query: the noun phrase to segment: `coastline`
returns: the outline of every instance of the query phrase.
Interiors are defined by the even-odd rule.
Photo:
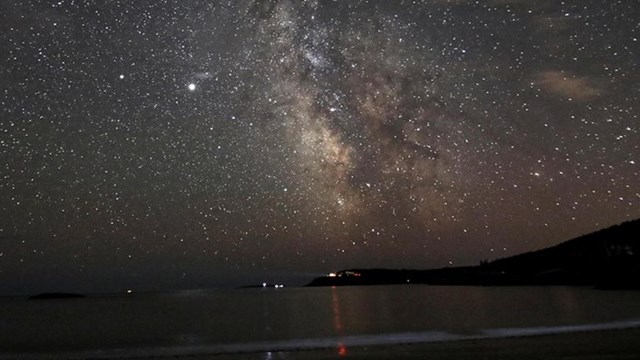
[[[226,344],[208,346],[127,348],[68,352],[29,353],[0,353],[0,359],[173,359],[217,360],[314,359],[424,359],[439,360],[462,359],[505,359],[636,359],[640,358],[640,320],[571,326],[503,329],[487,329],[477,333],[461,334],[442,332],[403,333],[319,339],[297,339],[285,341]]]
[[[188,357],[197,360],[237,360],[282,359],[292,360],[305,359],[317,360],[328,359],[371,359],[375,360],[398,359],[459,360],[466,359],[530,360],[534,359],[565,360],[636,359],[640,358],[640,328],[630,328],[536,335],[423,343],[370,346],[342,347],[332,349],[239,354],[229,354]]]

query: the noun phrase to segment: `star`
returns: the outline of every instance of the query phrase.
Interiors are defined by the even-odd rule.
[[[236,276],[262,276],[286,267],[293,273],[323,273],[353,264],[428,268],[495,258],[506,246],[509,253],[535,250],[602,227],[640,217],[638,94],[637,88],[638,36],[635,32],[638,1],[617,1],[604,11],[595,2],[565,1],[335,1],[244,0],[219,2],[197,0],[186,2],[64,2],[54,7],[42,1],[12,1],[2,18],[0,86],[0,291],[11,283],[45,282],[37,275],[54,273],[72,283],[109,277],[117,290],[129,278],[171,288],[176,277],[216,285]]]

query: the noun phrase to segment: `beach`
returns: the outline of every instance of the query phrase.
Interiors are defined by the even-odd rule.
[[[189,357],[193,359],[239,360],[260,359],[373,359],[377,360],[392,359],[427,359],[431,360],[494,359],[510,360],[547,359],[569,360],[574,359],[588,360],[603,359],[640,359],[640,328],[628,329],[584,332],[502,338],[441,342],[423,344],[389,345],[347,348],[341,347],[330,350],[316,350],[205,356]]]

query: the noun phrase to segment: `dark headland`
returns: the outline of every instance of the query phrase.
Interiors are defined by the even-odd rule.
[[[427,270],[361,269],[343,270],[331,275],[314,279],[308,286],[339,286],[401,284],[462,285],[504,286],[513,285],[560,285],[589,286],[614,289],[640,289],[640,219],[618,225],[570,240],[555,246],[489,262],[485,260],[476,266],[454,267]]]

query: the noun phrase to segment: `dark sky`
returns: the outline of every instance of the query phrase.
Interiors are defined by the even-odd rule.
[[[549,246],[567,239],[640,216],[640,4],[637,0],[619,1],[494,0],[482,1],[247,1],[46,1],[2,0],[0,12],[0,294],[59,290],[104,291],[224,286],[269,281],[302,283],[319,274],[350,267],[391,267],[424,268],[471,264]]]

